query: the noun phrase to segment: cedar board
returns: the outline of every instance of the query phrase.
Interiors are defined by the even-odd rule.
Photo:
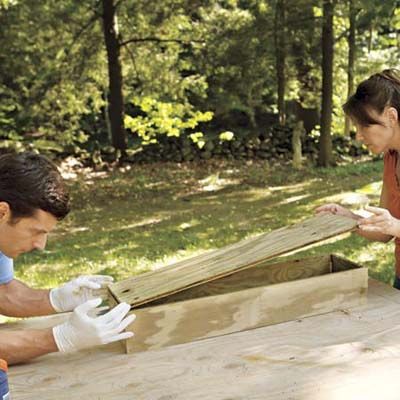
[[[265,262],[280,255],[305,246],[354,229],[358,223],[352,219],[341,216],[328,214],[326,215],[319,215],[299,223],[248,239],[174,264],[155,271],[150,272],[113,284],[109,286],[110,298],[116,303],[126,302],[133,308],[174,294],[210,281],[219,279]]]

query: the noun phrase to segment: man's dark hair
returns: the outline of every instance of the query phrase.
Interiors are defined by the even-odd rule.
[[[12,218],[31,217],[39,209],[51,214],[59,220],[63,219],[69,212],[69,196],[62,177],[55,164],[42,155],[30,152],[22,152],[17,154],[11,153],[5,154],[0,156],[0,201],[9,203],[12,214]]]

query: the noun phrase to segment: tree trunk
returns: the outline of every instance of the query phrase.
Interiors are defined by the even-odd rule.
[[[292,161],[292,165],[294,169],[299,170],[302,168],[302,144],[301,139],[303,135],[304,129],[303,123],[302,121],[298,121],[294,126],[293,130],[292,139],[292,150],[293,154]]]
[[[323,0],[323,17],[322,40],[322,99],[321,122],[321,133],[319,147],[319,157],[318,164],[325,167],[331,165],[332,161],[332,142],[331,133],[333,80],[333,57],[334,45],[333,26],[334,0]]]
[[[277,80],[278,109],[279,117],[279,121],[281,125],[285,125],[285,88],[286,84],[285,69],[285,58],[286,54],[285,43],[285,0],[277,0],[276,4],[275,15],[275,20],[274,35],[276,64]]]
[[[396,34],[397,40],[397,50],[399,54],[400,52],[400,30],[398,29]]]
[[[354,69],[355,63],[356,41],[356,12],[354,4],[354,0],[348,0],[349,8],[349,24],[348,47],[348,68],[347,72],[348,78],[348,91],[347,96],[348,98],[353,94],[354,90]],[[350,132],[350,119],[346,114],[345,119],[345,128],[344,135],[348,136]]]
[[[369,27],[368,45],[368,54],[371,53],[372,48],[373,34],[373,30],[374,30],[373,26],[373,22],[371,19]]]
[[[107,132],[107,136],[109,140],[110,143],[112,143],[112,133],[110,119],[108,103],[109,96],[108,94],[108,90],[106,87],[104,90],[104,98],[106,102],[106,106],[104,108],[104,117],[106,125]]]
[[[112,143],[115,149],[125,153],[127,146],[127,139],[124,124],[124,106],[122,90],[123,79],[122,76],[122,69],[120,59],[120,46],[118,38],[118,31],[116,17],[116,10],[114,0],[102,0],[103,10],[103,26],[104,36],[107,54],[109,79],[109,88],[108,105],[112,136]]]

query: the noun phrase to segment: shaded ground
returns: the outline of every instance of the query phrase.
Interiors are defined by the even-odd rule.
[[[87,171],[69,180],[72,192],[73,212],[57,229],[51,237],[45,252],[28,254],[16,260],[16,275],[26,282],[39,287],[53,286],[82,273],[107,273],[119,280],[207,250],[221,247],[258,233],[264,232],[290,224],[312,216],[315,207],[326,202],[346,200],[349,193],[366,193],[371,200],[370,204],[377,204],[379,196],[382,161],[352,164],[331,169],[309,169],[299,172],[294,171],[289,167],[269,167],[267,163],[225,162],[214,162],[198,164],[161,164],[137,166],[109,173],[91,173]],[[345,235],[306,250],[303,254],[338,253],[369,267],[371,275],[387,282],[391,280],[393,272],[393,244],[371,243],[355,235]]]

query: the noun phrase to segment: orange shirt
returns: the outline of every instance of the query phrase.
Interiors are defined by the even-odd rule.
[[[0,360],[0,370],[5,371],[3,372],[7,372],[8,370],[8,366],[6,361],[1,359]]]
[[[400,219],[400,188],[396,176],[396,166],[398,154],[397,151],[389,150],[384,155],[384,166],[383,179],[388,195],[388,203],[387,207],[393,217]],[[400,278],[400,238],[396,236],[395,241],[395,247],[396,275]]]

